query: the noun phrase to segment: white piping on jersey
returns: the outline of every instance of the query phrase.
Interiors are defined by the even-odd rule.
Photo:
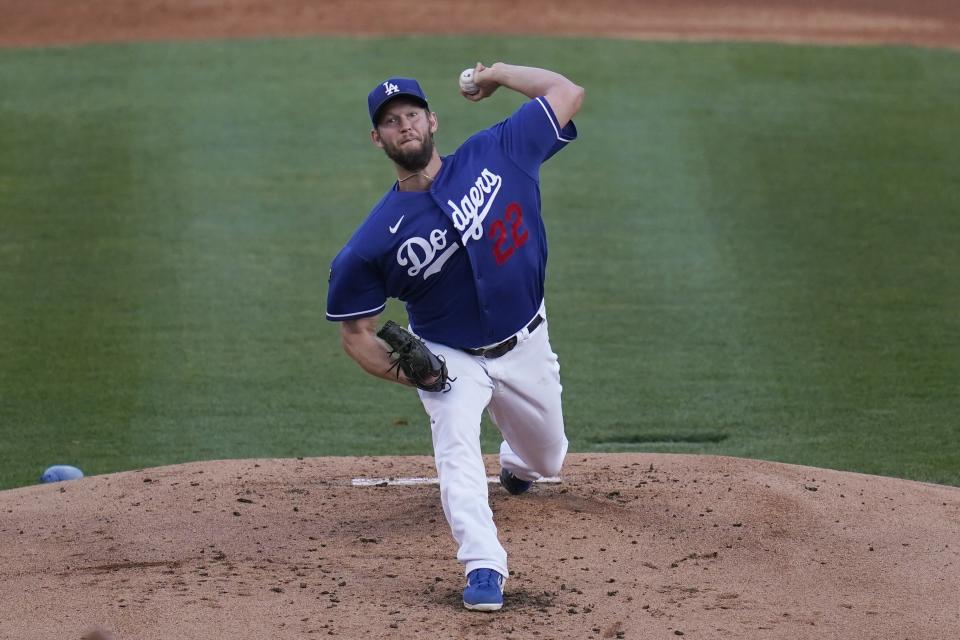
[[[554,116],[552,115],[550,110],[544,103],[544,98],[537,97],[537,101],[545,112],[556,134],[557,139],[564,142],[569,142],[573,140],[572,138],[566,138],[561,135],[561,131],[558,127],[558,123],[554,120]]]
[[[386,302],[378,306],[367,310],[355,312],[344,314],[334,314],[327,312],[326,315],[331,318],[342,318],[370,313],[385,308]]]

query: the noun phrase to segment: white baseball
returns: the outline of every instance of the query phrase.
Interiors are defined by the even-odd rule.
[[[479,89],[473,81],[475,68],[467,68],[460,74],[459,81],[459,86],[464,93],[471,95],[478,93]]]

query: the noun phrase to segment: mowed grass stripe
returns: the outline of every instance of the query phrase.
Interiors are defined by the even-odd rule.
[[[960,190],[960,64],[955,54],[906,48],[839,48],[482,38],[401,39],[311,39],[99,46],[0,53],[0,258],[0,487],[32,483],[47,464],[69,461],[91,473],[208,458],[430,452],[429,430],[415,395],[367,377],[340,351],[336,328],[323,319],[327,266],[332,256],[391,180],[390,166],[368,140],[364,98],[372,83],[393,73],[420,77],[440,118],[439,149],[447,153],[471,132],[504,116],[520,100],[507,92],[476,106],[456,96],[455,76],[470,61],[499,59],[556,68],[588,87],[587,107],[577,119],[582,139],[543,168],[544,205],[551,242],[548,288],[550,330],[564,370],[565,408],[573,450],[633,449],[733,454],[957,483],[960,454],[952,442],[958,410]],[[485,429],[484,448],[495,451],[496,432]],[[391,304],[388,316],[402,319],[402,306]]]

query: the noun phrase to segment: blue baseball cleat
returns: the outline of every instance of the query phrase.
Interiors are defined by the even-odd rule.
[[[500,475],[500,483],[510,494],[515,495],[523,494],[529,490],[533,483],[532,481],[525,481],[518,478],[508,470],[502,468]]]
[[[478,611],[497,611],[503,606],[503,589],[504,577],[494,569],[480,568],[470,572],[467,577],[467,585],[463,594],[463,603],[465,608]]]

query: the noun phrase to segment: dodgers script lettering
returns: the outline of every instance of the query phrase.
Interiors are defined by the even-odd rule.
[[[447,203],[451,209],[451,217],[457,231],[461,233],[461,239],[465,243],[472,239],[479,240],[483,237],[483,222],[498,194],[503,182],[501,176],[484,168],[472,187],[463,196],[458,203],[451,199]]]
[[[400,246],[397,253],[397,261],[400,266],[411,265],[407,272],[408,276],[415,277],[423,271],[423,278],[426,279],[440,271],[445,263],[460,246],[455,242],[448,247],[446,238],[447,230],[434,229],[430,234],[429,240],[421,237],[411,237]],[[438,257],[437,253],[442,251]]]

